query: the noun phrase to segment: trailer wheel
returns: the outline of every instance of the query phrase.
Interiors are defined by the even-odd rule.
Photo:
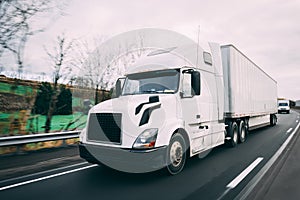
[[[244,143],[246,141],[247,131],[247,130],[244,120],[241,120],[239,124],[238,130],[238,134],[239,138],[238,138],[240,143]]]
[[[229,128],[229,137],[230,135],[229,146],[232,147],[236,147],[238,142],[238,126],[236,122],[232,122]]]
[[[186,144],[185,140],[181,134],[180,133],[176,133],[172,136],[167,152],[167,168],[168,172],[172,175],[175,175],[181,172],[184,167],[186,160]]]
[[[275,126],[277,122],[277,118],[275,114],[271,114],[270,117],[270,124],[271,126]]]

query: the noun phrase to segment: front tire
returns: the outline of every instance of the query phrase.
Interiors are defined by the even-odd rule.
[[[172,175],[175,175],[181,172],[183,169],[186,162],[186,151],[187,149],[185,140],[183,136],[179,133],[175,133],[172,137],[170,141],[169,146],[167,150],[167,168],[168,172]]]

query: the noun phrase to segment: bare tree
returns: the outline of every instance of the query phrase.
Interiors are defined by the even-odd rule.
[[[0,0],[0,59],[4,52],[9,52],[13,54],[15,58],[17,64],[19,75],[23,70],[23,65],[25,45],[29,38],[39,32],[44,31],[45,27],[34,28],[34,21],[35,17],[41,14],[46,13],[55,12],[59,10],[59,6],[57,2],[49,0]]]
[[[101,46],[103,41],[104,41],[104,37],[100,37],[95,39],[91,42],[85,41],[77,41],[75,50],[76,52],[74,61],[73,66],[80,70],[80,74],[77,78],[77,84],[83,84],[90,87],[95,89],[95,105],[103,100],[98,98],[99,91],[109,90],[113,87],[115,82],[117,78],[124,75],[127,68],[129,66],[132,64],[145,53],[144,42],[143,37],[139,36],[134,44],[120,44],[118,48],[114,49],[114,51],[108,54]],[[103,98],[103,92],[102,95]]]
[[[49,108],[46,119],[45,128],[45,132],[47,133],[50,131],[51,127],[51,122],[53,114],[56,108],[57,98],[59,91],[58,83],[61,78],[66,77],[69,73],[70,75],[71,68],[67,67],[68,60],[67,59],[71,50],[73,41],[67,41],[65,36],[63,33],[62,35],[57,37],[57,42],[52,50],[53,51],[49,51],[45,48],[47,55],[48,55],[53,66],[54,71],[53,76],[53,83],[50,101],[49,104]]]
[[[76,45],[76,49],[75,58],[72,63],[73,66],[80,70],[80,76],[77,77],[77,81],[85,84],[85,85],[95,89],[95,93],[94,98],[95,104],[99,103],[99,99],[98,94],[99,94],[99,90],[106,88],[107,84],[103,81],[103,77],[105,69],[105,66],[101,66],[103,65],[103,59],[105,59],[102,55],[102,53],[100,49],[92,50],[94,49],[91,44],[87,41],[77,41]],[[97,38],[93,39],[93,46],[95,46],[99,45],[103,40],[102,36],[101,38]]]
[[[3,70],[4,72],[4,65],[3,67],[0,63],[0,74]]]

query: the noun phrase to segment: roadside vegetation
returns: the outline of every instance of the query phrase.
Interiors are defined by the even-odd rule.
[[[1,131],[0,136],[22,135],[29,134],[44,133],[48,110],[49,100],[51,97],[51,84],[44,82],[26,81],[24,80],[20,81],[18,86],[14,86],[14,80],[9,78],[2,78],[0,80],[0,127]],[[77,130],[84,128],[88,111],[94,100],[93,94],[95,90],[86,88],[78,88],[61,84],[59,84],[60,92],[57,97],[56,105],[53,114],[50,132]],[[101,97],[101,101],[110,98],[110,93],[107,91],[99,91],[99,97]]]

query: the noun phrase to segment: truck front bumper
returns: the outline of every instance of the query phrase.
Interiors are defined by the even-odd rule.
[[[98,145],[84,144],[80,143],[79,148],[80,156],[86,160],[91,163],[102,164],[114,169],[125,172],[134,173],[144,173],[153,171],[158,170],[166,166],[166,156],[167,146],[157,148],[149,150],[142,150],[126,149],[111,147],[100,146]]]

